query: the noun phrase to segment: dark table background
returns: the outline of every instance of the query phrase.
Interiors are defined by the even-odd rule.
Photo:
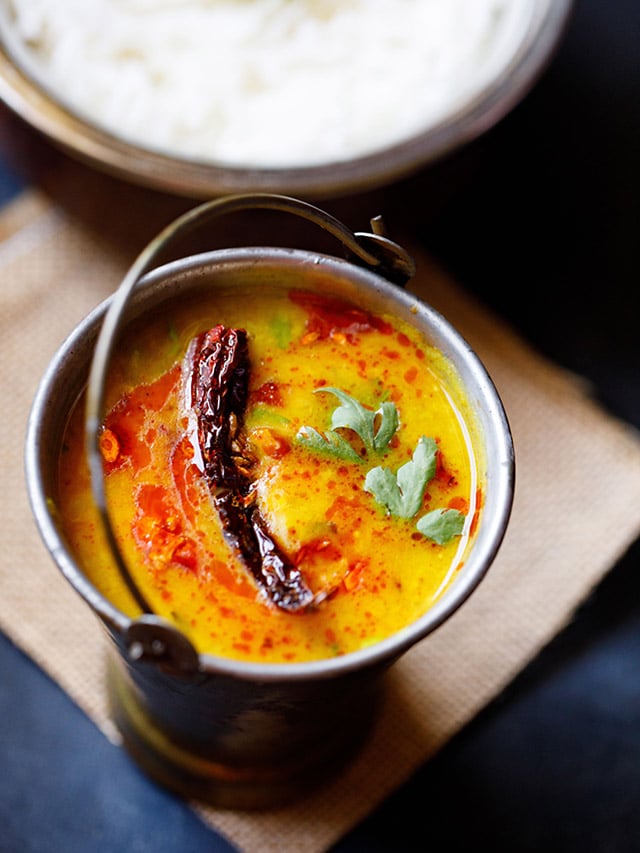
[[[548,357],[586,378],[601,406],[640,429],[640,0],[577,0],[568,29],[551,65],[524,101],[480,141],[393,188],[386,198],[391,218],[403,216],[417,232],[423,245],[460,281]],[[640,850],[640,543],[636,543],[578,612],[572,622],[502,694],[378,810],[337,845],[334,852],[435,850],[554,851],[561,853],[633,853]],[[227,851],[233,848],[201,824],[189,808],[145,779],[120,750],[110,745],[66,695],[6,638],[0,635],[0,849],[3,853],[137,851]],[[19,171],[0,145],[0,202],[8,201],[33,177]],[[596,460],[584,459],[593,469],[594,494],[569,496],[576,500],[600,500]]]

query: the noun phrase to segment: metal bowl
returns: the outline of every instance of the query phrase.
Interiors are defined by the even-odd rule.
[[[407,176],[473,140],[493,126],[518,103],[534,84],[550,59],[564,31],[572,6],[572,0],[531,0],[529,19],[520,40],[514,44],[511,58],[479,93],[441,120],[405,141],[353,159],[292,168],[243,168],[177,156],[137,145],[110,133],[75,113],[31,71],[0,7],[0,97],[12,111],[71,155],[103,171],[136,184],[190,198],[210,198],[230,193],[271,192],[318,198],[330,198],[378,188]]]

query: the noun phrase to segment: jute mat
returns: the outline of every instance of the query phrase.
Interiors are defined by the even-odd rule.
[[[322,851],[328,847],[385,798],[503,688],[569,620],[577,606],[640,533],[640,442],[637,435],[594,405],[581,381],[541,358],[416,251],[419,273],[413,286],[457,326],[484,360],[504,401],[514,435],[517,461],[516,499],[510,528],[498,557],[483,584],[449,622],[407,654],[392,670],[389,696],[374,734],[359,756],[337,781],[294,807],[263,814],[227,812],[193,805],[202,818],[243,851]],[[0,496],[4,535],[0,566],[0,627],[58,682],[109,738],[116,737],[108,718],[100,671],[95,665],[103,653],[105,639],[94,615],[60,576],[40,540],[28,507],[22,465],[25,425],[36,386],[51,356],[74,325],[117,286],[126,267],[143,244],[141,234],[129,234],[126,205],[122,205],[121,241],[100,227],[100,215],[91,222],[74,215],[32,190],[19,197],[0,216],[1,331],[2,395],[5,423],[2,435],[3,485]]]

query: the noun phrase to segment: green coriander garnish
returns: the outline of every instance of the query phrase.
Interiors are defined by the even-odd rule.
[[[374,411],[363,406],[359,401],[340,389],[327,386],[317,389],[315,393],[331,393],[339,399],[342,404],[334,409],[331,419],[331,428],[323,435],[312,427],[302,426],[297,435],[297,440],[312,449],[330,453],[340,458],[355,461],[361,461],[360,457],[346,438],[335,430],[342,429],[351,430],[359,436],[367,453],[381,454],[385,450],[399,426],[399,418],[398,411],[394,403],[385,401]]]
[[[400,467],[395,474],[390,469],[379,466],[370,470],[366,475],[364,489],[372,494],[377,502],[385,506],[392,515],[403,518],[412,518],[421,507],[427,483],[435,475],[437,447],[435,440],[423,436],[419,440],[411,460]]]
[[[315,392],[332,393],[341,402],[332,413],[331,428],[323,434],[311,426],[302,426],[296,436],[298,442],[313,450],[330,454],[338,458],[359,463],[363,461],[348,439],[339,430],[352,430],[359,438],[368,454],[383,454],[399,427],[400,421],[398,410],[393,402],[384,402],[373,412],[342,390],[331,387],[322,387]],[[404,519],[412,519],[421,509],[427,485],[436,474],[438,447],[435,439],[423,436],[419,439],[410,461],[400,466],[395,473],[390,469],[379,465],[367,471],[363,488],[393,516]],[[427,513],[416,522],[416,530],[439,545],[445,545],[463,532],[465,515],[458,510],[439,508]]]
[[[296,440],[301,444],[313,450],[324,453],[327,453],[338,458],[354,462],[362,462],[361,458],[348,441],[338,433],[331,431],[322,434],[312,427],[308,426],[301,427],[296,436]]]
[[[463,513],[455,509],[444,509],[440,508],[432,511],[420,518],[416,525],[418,530],[426,537],[441,545],[447,544],[456,536],[461,535],[464,525],[465,517]]]

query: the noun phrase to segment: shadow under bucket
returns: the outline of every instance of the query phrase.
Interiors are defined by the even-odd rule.
[[[514,472],[513,446],[505,413],[490,377],[470,347],[442,316],[398,285],[411,276],[411,260],[376,227],[373,234],[353,234],[325,213],[294,199],[261,195],[233,197],[199,206],[168,227],[137,259],[118,292],[89,315],[61,346],[41,381],[30,415],[26,444],[26,476],[32,509],[45,544],[60,570],[97,616],[109,635],[108,688],[114,719],[132,756],[154,779],[182,795],[229,808],[263,808],[285,804],[304,795],[335,773],[363,743],[375,718],[384,672],[404,653],[449,618],[477,587],[494,559],[505,532],[513,498]],[[114,527],[105,493],[105,467],[99,444],[105,409],[105,385],[115,352],[127,330],[162,312],[177,311],[186,301],[218,299],[248,287],[287,294],[294,289],[356,306],[374,316],[390,316],[409,326],[445,357],[460,379],[470,409],[478,490],[483,493],[457,569],[433,604],[406,626],[355,651],[310,660],[263,662],[198,652],[183,625],[156,611],[138,587]],[[305,250],[259,247],[218,250],[185,257],[153,269],[153,260],[176,236],[220,214],[256,207],[301,215],[327,230],[347,247],[348,260]],[[86,451],[91,471],[91,490],[113,562],[131,588],[128,607],[116,606],[90,577],[94,555],[81,557],[71,542],[60,505],[61,460],[71,413],[86,393]],[[261,606],[271,613],[274,607],[263,600]]]

